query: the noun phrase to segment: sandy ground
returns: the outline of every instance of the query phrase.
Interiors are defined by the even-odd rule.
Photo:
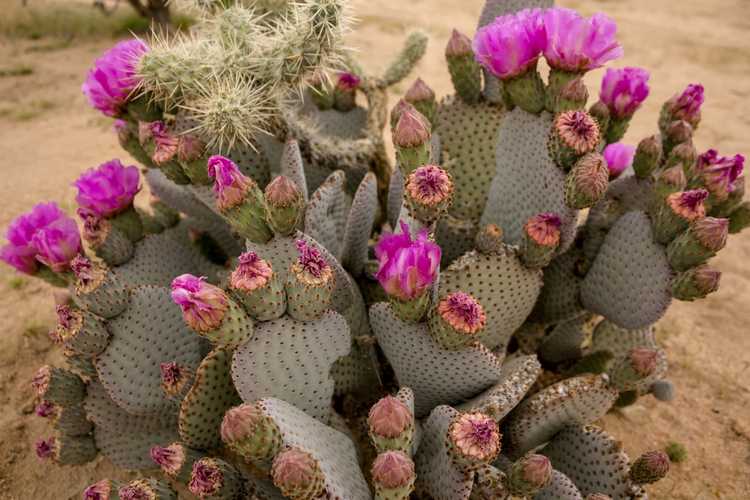
[[[750,263],[750,231],[732,238],[715,263],[724,273],[720,292],[696,304],[676,303],[659,325],[660,336],[670,353],[671,376],[677,387],[677,399],[668,405],[646,398],[634,406],[607,416],[603,424],[622,441],[631,457],[674,440],[687,446],[689,460],[674,467],[668,478],[651,489],[653,499],[750,499],[750,391],[746,382],[750,372]],[[652,71],[652,96],[634,121],[626,139],[632,143],[653,132],[660,103],[689,82],[703,82],[708,98],[696,144],[701,150],[713,145],[726,154],[745,151],[750,130],[750,45],[747,37],[750,31],[746,0],[629,0],[568,0],[560,3],[588,13],[603,9],[618,21],[626,56],[620,64],[642,65]],[[68,186],[80,171],[122,154],[107,122],[87,107],[78,89],[87,66],[112,41],[88,42],[56,50],[46,41],[20,43],[0,39],[0,67],[24,64],[33,67],[32,75],[0,78],[0,228],[39,200],[54,200],[69,208],[73,206],[73,190]],[[52,349],[45,335],[53,324],[53,303],[49,288],[32,280],[18,280],[6,266],[0,266],[0,315],[3,319],[0,341],[0,491],[0,499],[55,499],[78,498],[83,487],[96,479],[114,474],[112,466],[103,458],[83,468],[63,469],[40,464],[29,450],[33,442],[48,429],[32,416],[32,395],[28,383],[35,368],[44,363],[59,361],[60,355]],[[441,52],[452,28],[473,33],[482,0],[449,1],[445,0],[382,0],[354,5],[360,24],[350,42],[362,51],[365,66],[375,72],[382,70],[408,31],[419,26],[432,36],[428,54],[416,72],[442,96],[451,91]],[[589,74],[590,89],[595,95],[602,72]],[[34,50],[44,44],[47,50]]]

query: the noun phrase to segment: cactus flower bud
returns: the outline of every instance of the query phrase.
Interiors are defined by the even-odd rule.
[[[372,467],[371,472],[378,500],[392,499],[393,500],[407,500],[413,489],[416,478],[414,463],[408,455],[401,451],[387,451],[378,455],[374,461]]]
[[[457,291],[442,298],[430,315],[428,324],[430,333],[435,341],[442,347],[449,350],[458,350],[466,347],[476,342],[483,330],[486,323],[486,315],[480,303],[468,293]]]
[[[335,276],[333,270],[319,250],[304,240],[297,240],[298,258],[292,265],[285,286],[287,297],[287,310],[292,318],[302,321],[308,321],[319,318],[330,306],[335,284]]]
[[[206,165],[206,143],[199,138],[190,134],[182,134],[177,137],[176,155],[177,159],[181,165],[186,176],[190,179],[191,183],[201,185],[211,185],[211,180],[208,176]]]
[[[690,268],[704,263],[724,247],[727,238],[729,221],[724,218],[704,217],[693,222],[689,228],[671,242],[667,248],[667,254],[670,265],[676,271],[685,271]]]
[[[448,442],[451,455],[458,466],[462,468],[472,469],[479,465],[488,463],[494,460],[500,451],[500,443],[501,435],[496,422],[490,417],[478,412],[473,413],[463,413],[454,418],[448,429]]]
[[[676,120],[668,125],[662,134],[662,143],[664,155],[668,157],[672,151],[677,145],[692,141],[693,129],[690,124],[683,120]]]
[[[293,233],[300,224],[304,213],[305,203],[304,199],[298,187],[292,180],[285,176],[278,176],[265,188],[266,216],[267,223],[274,232],[281,235],[288,235]]]
[[[279,451],[282,443],[280,430],[273,420],[264,415],[262,411],[257,405],[249,404],[244,404],[229,409],[224,416],[220,429],[220,434],[223,442],[236,453],[253,462],[262,464],[270,462]]]
[[[726,157],[720,156],[716,150],[711,149],[698,157],[697,170],[697,174],[714,199],[720,202],[726,200],[729,196],[737,187],[737,181],[740,177],[743,171],[744,165],[744,156],[738,154],[733,157]]]
[[[491,23],[478,30],[473,41],[473,49],[477,62],[493,75],[503,80],[505,88],[514,104],[531,113],[538,113],[544,108],[545,90],[540,76],[536,69],[538,59],[544,46],[545,33],[541,21],[541,11],[537,9],[525,9],[515,13],[498,17]]]
[[[342,112],[348,112],[356,107],[356,90],[360,87],[361,79],[356,75],[349,72],[341,72],[338,76],[333,92],[333,108]]]
[[[663,202],[666,198],[670,194],[684,190],[687,184],[687,179],[684,170],[681,165],[678,165],[673,167],[665,169],[658,174],[654,187],[654,194],[655,200],[659,203]]]
[[[615,365],[610,372],[610,382],[612,386],[623,392],[633,391],[647,379],[656,373],[660,363],[663,363],[664,354],[663,351],[642,347],[636,347],[628,352],[625,358]]]
[[[44,400],[37,405],[35,409],[35,414],[40,417],[44,418],[53,417],[58,413],[58,407],[54,404],[48,401]]]
[[[475,239],[475,246],[480,253],[488,254],[499,253],[503,247],[503,230],[495,224],[488,224],[479,230]]]
[[[672,296],[679,300],[690,301],[704,297],[718,290],[721,274],[721,272],[706,265],[701,265],[678,274],[673,281],[672,286]]]
[[[209,458],[202,458],[194,462],[190,479],[188,486],[190,491],[195,495],[201,498],[236,498],[241,492],[242,488],[238,473],[234,469],[231,465],[219,459]]]
[[[396,126],[402,114],[407,110],[416,110],[413,105],[412,105],[402,98],[403,99],[399,99],[392,109],[390,113],[390,124],[392,131],[395,131]]]
[[[106,348],[110,335],[103,321],[89,312],[65,305],[58,305],[56,309],[58,321],[56,330],[59,341],[63,343],[66,348],[85,355],[96,355],[100,353]]]
[[[589,95],[588,90],[582,78],[578,77],[569,81],[561,88],[560,93],[557,97],[552,110],[556,113],[573,110],[581,110],[585,108]]]
[[[513,495],[525,497],[533,497],[538,491],[542,489],[551,481],[552,473],[552,467],[550,461],[546,456],[532,453],[525,456],[514,463],[511,468],[508,477],[507,485],[509,490]]]
[[[182,310],[184,319],[191,328],[199,332],[207,332],[218,328],[221,323],[228,308],[228,299],[225,293],[219,288],[206,282],[204,277],[197,277],[189,274],[185,274],[173,279],[171,286],[171,295],[173,300]]]
[[[426,118],[414,108],[403,108],[393,133],[393,142],[396,149],[398,164],[405,178],[415,169],[420,166],[428,163],[430,155],[430,125]]]
[[[390,395],[381,399],[371,408],[367,419],[370,436],[376,448],[380,452],[392,450],[410,451],[414,430],[414,416],[411,410],[399,399]]]
[[[600,92],[600,100],[609,108],[610,116],[616,119],[630,119],[648,96],[650,91],[648,84],[650,76],[649,72],[643,68],[628,67],[624,68],[608,68],[602,80]]]
[[[449,71],[454,88],[457,94],[461,100],[468,104],[472,104],[478,102],[481,98],[481,76],[480,67],[475,59],[472,47],[472,41],[465,35],[454,29],[446,46],[445,55]]]
[[[660,137],[657,135],[653,135],[640,141],[637,147],[633,160],[633,167],[636,177],[643,179],[647,178],[659,167],[662,157],[662,146]]]
[[[654,239],[661,244],[667,244],[688,227],[690,223],[704,217],[706,213],[704,202],[708,196],[708,192],[703,189],[692,190],[673,193],[667,196],[665,201],[656,212],[653,219]]]
[[[317,460],[310,454],[298,448],[288,448],[278,454],[273,462],[271,474],[274,483],[281,491],[283,495],[294,500],[313,500],[323,493],[325,486],[323,473]]]
[[[636,148],[633,146],[621,143],[609,144],[603,151],[603,155],[607,163],[607,167],[609,171],[609,176],[610,180],[617,178],[628,168],[632,165]]]
[[[633,348],[628,354],[629,362],[635,373],[644,378],[649,376],[654,373],[657,367],[659,356],[658,352],[654,350],[646,348]]]
[[[598,101],[590,107],[588,112],[596,122],[599,128],[600,140],[604,139],[611,120],[609,109],[607,107],[603,102]]]
[[[454,184],[451,176],[443,169],[434,165],[424,165],[414,170],[406,179],[405,191],[413,216],[421,222],[428,224],[438,219],[448,208],[451,204],[454,190]]]
[[[603,197],[606,192],[608,185],[609,171],[603,156],[596,153],[588,153],[579,159],[565,178],[565,202],[569,207],[579,209],[591,207]]]
[[[701,108],[704,102],[704,89],[702,85],[698,84],[690,84],[682,93],[675,95],[664,104],[661,111],[659,122],[660,129],[664,132],[669,124],[676,120],[683,120],[690,124],[693,129],[697,128],[700,122],[701,116]]]
[[[532,217],[527,221],[523,228],[523,235],[520,250],[520,257],[525,266],[531,268],[536,269],[544,267],[549,264],[560,243],[562,221],[558,215],[554,213],[543,213]]]
[[[549,146],[551,156],[560,167],[567,170],[583,155],[593,151],[599,142],[600,138],[600,133],[597,122],[586,111],[574,110],[564,112],[557,115],[553,123],[550,135]]]
[[[187,483],[190,481],[194,463],[200,458],[200,453],[190,449],[179,443],[173,443],[165,447],[159,446],[153,446],[150,450],[150,457],[161,469],[165,475],[182,483]]]
[[[254,318],[262,321],[266,321],[280,317],[286,309],[286,295],[283,287],[268,261],[261,259],[255,252],[245,252],[238,257],[239,264],[230,276],[229,284],[236,297],[248,313]]]
[[[176,362],[160,363],[161,383],[162,389],[168,397],[174,398],[178,398],[186,393],[193,376],[192,370],[185,366]]]
[[[116,494],[117,487],[115,483],[108,479],[104,479],[96,483],[92,484],[85,489],[82,496],[83,500],[113,500],[117,498],[117,492]]]
[[[91,105],[105,115],[113,117],[122,115],[130,98],[139,81],[136,75],[136,67],[142,55],[149,51],[149,47],[142,41],[138,39],[132,39],[118,43],[95,61],[94,66],[88,73],[85,81],[81,89]]]
[[[427,231],[422,229],[414,240],[411,236],[408,224],[401,222],[401,234],[383,235],[375,248],[375,253],[380,265],[376,277],[388,295],[396,313],[402,320],[418,322],[429,307],[429,296],[427,292],[435,280],[440,263],[441,253],[440,247],[428,240]]]
[[[667,454],[662,451],[649,451],[640,456],[631,466],[629,475],[633,482],[640,485],[649,484],[653,483],[665,477],[669,470],[670,466],[670,460]]]

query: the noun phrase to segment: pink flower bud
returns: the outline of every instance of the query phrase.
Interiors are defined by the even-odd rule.
[[[702,245],[713,252],[717,252],[725,246],[728,233],[728,219],[723,218],[705,217],[694,222],[691,228],[695,236]]]
[[[371,470],[373,481],[381,487],[388,489],[394,489],[402,487],[414,481],[415,477],[415,467],[413,462],[407,455],[400,451],[388,451],[378,455],[373,463]]]
[[[601,85],[600,100],[606,104],[612,116],[618,118],[630,118],[649,95],[648,81],[650,77],[648,70],[639,68],[627,67],[619,69],[609,68],[606,72]]]
[[[555,119],[553,126],[557,135],[566,146],[579,154],[583,154],[592,151],[596,146],[599,141],[599,128],[596,122],[588,113],[578,110],[574,110],[561,113]]]
[[[248,191],[254,182],[251,179],[243,175],[235,163],[231,160],[222,156],[216,155],[208,158],[208,174],[210,178],[214,179],[214,185],[213,190],[217,197],[217,205],[220,210],[227,210],[236,206],[243,202]]]
[[[549,212],[536,215],[530,218],[524,226],[524,232],[535,242],[540,246],[551,247],[558,247],[561,233],[560,230],[562,223],[561,219],[557,214]]]
[[[171,287],[171,295],[173,300],[182,310],[184,319],[190,327],[199,332],[207,332],[215,329],[220,325],[229,306],[228,298],[223,290],[205,282],[205,278],[200,278],[189,274],[185,274],[173,279]]]
[[[209,497],[219,491],[222,487],[224,483],[224,474],[214,460],[210,458],[204,458],[194,462],[191,477],[188,487],[192,493],[201,498]]]
[[[310,491],[310,495],[305,498],[316,498],[318,494],[322,493],[323,483],[321,480],[322,474],[320,467],[316,459],[308,453],[298,448],[289,448],[279,453],[274,459],[271,472],[274,484],[281,489],[282,493],[289,496],[288,492],[302,491],[306,491],[312,487],[315,491]]]
[[[649,376],[655,372],[657,368],[659,358],[659,354],[656,350],[641,347],[632,349],[628,354],[628,357],[632,368],[638,375],[644,378]]]
[[[167,475],[174,476],[179,473],[185,462],[185,451],[182,445],[178,443],[173,443],[166,447],[154,446],[150,449],[150,457]]]
[[[703,189],[697,189],[686,191],[673,193],[667,196],[666,201],[667,205],[671,208],[674,213],[686,220],[691,222],[699,219],[705,216],[706,212],[704,202],[708,196],[708,192]]]
[[[262,259],[254,252],[245,252],[239,256],[239,262],[238,266],[232,273],[230,277],[230,284],[232,288],[243,291],[250,292],[266,285],[271,278],[273,273],[271,266],[268,262]]]
[[[430,126],[425,117],[412,107],[411,109],[407,108],[402,111],[399,118],[393,133],[393,141],[395,146],[403,148],[414,148],[422,145],[426,143],[430,140]]]
[[[449,40],[446,46],[445,53],[446,57],[458,57],[472,54],[472,41],[465,35],[454,29],[453,29]]]
[[[413,84],[409,88],[403,97],[407,102],[412,103],[424,101],[431,101],[435,99],[435,93],[421,78],[417,78]]]
[[[387,438],[395,438],[399,436],[411,426],[414,421],[414,417],[412,413],[402,401],[392,396],[386,396],[378,401],[371,409],[368,416],[368,424],[371,432],[379,436]]]
[[[458,291],[450,294],[441,300],[437,306],[437,313],[449,324],[457,331],[468,335],[477,333],[484,328],[486,321],[486,315],[480,303],[473,297],[469,294]]]

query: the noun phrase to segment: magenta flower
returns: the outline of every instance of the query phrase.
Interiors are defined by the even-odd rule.
[[[352,73],[347,72],[343,72],[338,75],[337,86],[339,89],[346,90],[354,90],[358,88],[362,80],[356,75]]]
[[[546,38],[546,43],[543,50],[545,57],[552,68],[559,70],[571,72],[584,72],[601,67],[607,62],[622,56],[623,51],[616,39],[617,26],[609,17],[600,13],[595,14],[590,18],[584,18],[571,9],[559,8],[545,10],[542,16]]]
[[[229,306],[228,299],[224,291],[217,287],[205,282],[205,278],[194,276],[190,274],[184,274],[172,280],[171,289],[172,300],[182,309],[184,319],[190,327],[197,331],[202,332],[212,331],[220,325],[224,315]]]
[[[53,202],[37,204],[31,211],[16,218],[10,225],[6,234],[9,243],[0,249],[0,259],[22,272],[29,274],[35,273],[38,269],[37,261],[46,264],[55,271],[63,271],[68,269],[70,260],[80,252],[81,248],[80,236],[75,221],[69,217]]]
[[[610,179],[617,178],[625,170],[632,165],[636,147],[619,142],[608,145],[604,150],[603,155],[606,161],[610,174]]]
[[[707,189],[719,200],[723,200],[736,189],[735,182],[742,174],[744,167],[744,156],[738,154],[733,157],[728,157],[720,156],[717,150],[711,149],[699,156],[697,166],[697,170],[703,181]]]
[[[523,74],[535,65],[544,47],[545,41],[545,33],[541,23],[542,15],[540,9],[525,9],[520,12],[499,17],[492,23],[481,28],[477,33],[472,44],[476,61],[493,74],[502,79],[512,78]]]
[[[421,230],[416,239],[412,240],[409,227],[406,223],[401,222],[402,234],[383,235],[375,248],[375,253],[379,263],[379,268],[376,277],[387,293],[403,300],[413,299],[421,295],[435,280],[441,257],[441,250],[439,246],[429,241],[426,230]]]
[[[91,212],[100,217],[109,217],[128,209],[132,204],[135,195],[139,190],[139,173],[136,166],[125,166],[116,158],[84,173],[73,184],[78,190],[76,200],[81,208]]]
[[[108,116],[118,116],[123,113],[123,108],[132,92],[139,83],[136,73],[136,66],[141,56],[150,49],[143,41],[134,39],[120,42],[95,61],[94,66],[89,72],[82,86],[82,90],[92,106]]]
[[[251,185],[252,180],[242,174],[236,164],[228,158],[218,155],[213,155],[208,160],[208,174],[210,178],[214,179],[214,185],[213,189],[217,197],[217,205],[220,210],[226,210],[242,203]]]
[[[650,76],[647,70],[632,67],[618,69],[608,68],[601,83],[600,100],[607,105],[611,115],[616,118],[630,118],[649,95],[648,81]]]
[[[694,128],[700,120],[701,107],[705,100],[704,93],[704,87],[699,84],[689,84],[681,94],[673,96],[667,104],[673,120],[684,120],[691,124]]]

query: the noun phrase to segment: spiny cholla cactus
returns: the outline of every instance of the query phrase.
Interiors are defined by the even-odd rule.
[[[154,199],[148,212],[132,204],[141,184],[137,169],[113,160],[85,173],[75,182],[85,253],[74,221],[53,204],[41,204],[12,222],[1,259],[21,271],[70,289],[71,301],[57,305],[58,323],[50,337],[64,350],[68,367],[42,366],[31,383],[39,399],[36,415],[49,419],[57,433],[36,443],[38,457],[63,465],[85,463],[101,453],[123,469],[162,469],[166,479],[137,479],[124,485],[103,479],[84,490],[83,498],[172,499],[176,482],[200,498],[384,499],[642,499],[644,486],[665,477],[670,460],[655,450],[631,462],[614,438],[592,424],[612,408],[652,393],[660,401],[673,398],[664,349],[656,342],[653,327],[673,299],[693,301],[717,290],[721,274],[707,263],[750,220],[744,194],[743,157],[697,152],[692,142],[703,102],[703,88],[693,84],[664,104],[656,133],[634,147],[620,142],[630,119],[648,95],[648,72],[637,67],[606,72],[598,101],[586,109],[589,93],[580,77],[621,55],[614,23],[600,13],[588,19],[540,0],[519,13],[510,8],[527,2],[487,1],[474,41],[455,31],[446,45],[446,61],[457,93],[438,102],[425,82],[417,79],[391,113],[397,164],[391,177],[381,135],[385,119],[385,88],[406,76],[424,48],[418,36],[381,78],[367,76],[350,60],[329,83],[322,72],[339,50],[342,4],[337,0],[297,2],[201,2],[207,16],[192,36],[174,41],[120,46],[98,62],[85,88],[95,106],[115,118],[119,142],[140,163]],[[252,114],[267,113],[272,142]],[[536,68],[542,56],[552,69],[546,83]],[[292,91],[304,80],[311,84],[300,102]],[[367,111],[356,103],[360,90],[368,99]],[[581,208],[590,208],[585,224],[577,225]],[[222,155],[214,146],[236,144]],[[238,145],[247,138],[256,151]]]

